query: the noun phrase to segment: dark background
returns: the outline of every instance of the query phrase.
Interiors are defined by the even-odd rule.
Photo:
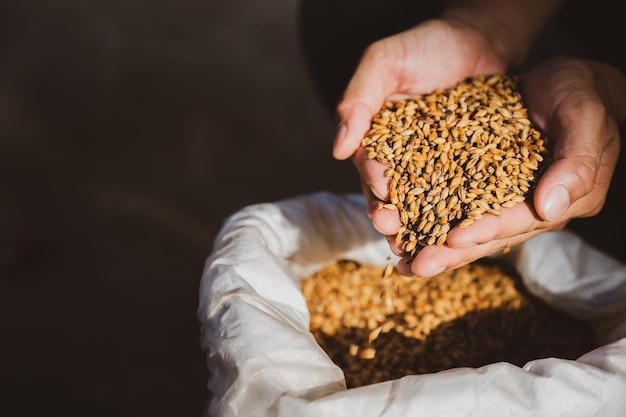
[[[0,329],[0,416],[31,416],[52,412],[67,416],[199,416],[207,397],[207,372],[196,315],[200,277],[214,238],[225,217],[244,206],[318,190],[359,190],[351,164],[334,161],[331,156],[333,125],[314,98],[298,48],[294,1],[199,1],[193,0],[55,1],[27,0],[0,4]]]
[[[225,217],[247,205],[322,190],[338,192],[359,191],[357,177],[350,163],[331,159],[334,124],[313,90],[297,35],[297,1],[112,0],[25,0],[0,4],[0,330],[0,416],[29,416],[52,413],[68,416],[199,416],[206,402],[208,373],[199,344],[199,325],[196,318],[199,284],[205,260]],[[622,188],[617,188],[604,213],[596,219],[574,223],[590,240],[612,254],[623,255],[620,231],[622,214],[616,201]],[[623,50],[619,27],[606,24],[606,33],[572,25],[584,46],[611,57]],[[573,14],[593,18],[582,5]],[[607,33],[612,42],[597,41]]]

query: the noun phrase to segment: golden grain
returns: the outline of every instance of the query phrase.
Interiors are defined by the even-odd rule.
[[[517,88],[517,78],[496,74],[469,78],[447,90],[436,90],[430,94],[405,100],[386,102],[374,118],[370,130],[362,141],[368,159],[375,159],[389,167],[386,174],[390,179],[390,200],[381,207],[400,210],[400,219],[404,228],[397,241],[404,242],[404,251],[413,257],[426,245],[445,243],[447,232],[454,226],[467,227],[485,213],[499,215],[503,207],[510,207],[525,201],[549,160],[546,137],[530,121],[520,93]],[[434,222],[450,225],[446,229],[433,227]],[[417,242],[409,244],[409,236],[417,236]],[[434,211],[437,218],[426,214]]]
[[[310,331],[335,363],[343,369],[348,387],[354,387],[415,374],[433,372],[463,366],[477,367],[498,361],[506,361],[521,366],[529,360],[550,356],[574,359],[595,346],[594,337],[590,329],[583,323],[548,307],[525,290],[519,277],[498,264],[484,261],[471,263],[451,271],[447,271],[427,280],[412,279],[400,276],[395,268],[387,277],[388,266],[374,267],[342,259],[329,264],[300,282],[310,314]]]

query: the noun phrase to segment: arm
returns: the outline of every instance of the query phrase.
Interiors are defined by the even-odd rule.
[[[455,20],[473,26],[492,40],[494,50],[512,67],[516,67],[521,64],[538,34],[564,0],[518,0],[514,1],[490,0],[452,0],[441,18]]]

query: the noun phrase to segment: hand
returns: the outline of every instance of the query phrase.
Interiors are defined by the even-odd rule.
[[[433,20],[424,23],[411,30],[375,43],[367,49],[338,107],[339,118],[342,122],[339,128],[334,150],[335,158],[345,159],[351,156],[363,180],[363,190],[368,202],[368,212],[377,230],[388,236],[394,236],[401,225],[397,213],[386,210],[375,210],[379,200],[388,200],[389,182],[384,175],[386,167],[375,161],[366,159],[360,143],[370,126],[371,118],[380,108],[385,100],[399,98],[428,93],[435,89],[448,87],[469,76],[478,74],[502,72],[506,70],[507,60],[495,52],[495,48],[486,35],[475,27],[453,20]]]
[[[420,251],[411,264],[401,261],[397,268],[405,275],[431,276],[445,269],[451,269],[521,243],[542,232],[562,229],[571,219],[593,216],[599,213],[604,204],[619,154],[620,142],[618,122],[626,120],[626,78],[616,69],[600,63],[565,58],[552,58],[520,77],[522,93],[529,109],[530,118],[554,141],[553,161],[538,183],[533,200],[502,211],[501,216],[486,215],[466,229],[455,228],[449,234],[445,245],[427,247]]]
[[[449,3],[441,18],[428,20],[409,30],[373,43],[365,52],[337,108],[338,117],[340,121],[333,152],[337,159],[348,159],[359,147],[361,140],[369,128],[371,117],[376,114],[385,100],[403,98],[419,94],[427,94],[438,88],[449,87],[469,76],[502,72],[521,63],[540,29],[563,0],[520,0],[513,2],[502,0],[457,0]]]

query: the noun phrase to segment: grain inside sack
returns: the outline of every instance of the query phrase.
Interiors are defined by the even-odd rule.
[[[375,159],[389,167],[386,174],[390,179],[390,200],[381,205],[387,209],[398,210],[402,226],[397,236],[397,242],[402,244],[404,251],[414,257],[419,250],[428,245],[445,243],[449,230],[456,226],[467,227],[486,213],[500,215],[502,207],[511,207],[524,201],[548,163],[549,155],[546,138],[530,120],[515,78],[504,75],[496,74],[469,78],[449,89],[435,91],[430,94],[403,100],[386,102],[377,115],[373,118],[371,128],[360,144],[367,149],[367,159]]]
[[[427,279],[410,278],[399,275],[396,268],[371,266],[347,260],[332,262],[300,283],[310,314],[310,329],[319,344],[342,370],[349,388],[400,378],[406,375],[430,373],[458,367],[475,367],[503,361],[522,366],[530,360],[547,357],[574,359],[597,346],[594,334],[586,324],[551,307],[526,291],[519,276],[502,264],[486,260],[478,261]]]

